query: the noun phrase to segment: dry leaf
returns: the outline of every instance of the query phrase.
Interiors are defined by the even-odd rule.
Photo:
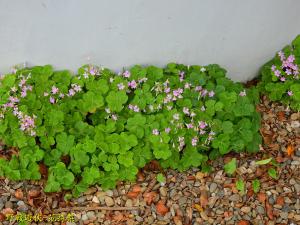
[[[236,224],[239,225],[249,225],[249,222],[245,220],[241,220]]]
[[[288,156],[292,156],[295,150],[295,148],[291,145],[289,144],[287,148],[287,152]]]
[[[204,210],[203,209],[199,204],[194,204],[194,208],[200,213]]]
[[[154,192],[147,192],[143,194],[144,200],[147,204],[147,205],[151,205],[151,204],[156,196],[157,194]]]
[[[1,212],[2,214],[6,216],[7,215],[11,214],[15,214],[14,210],[10,208],[4,208]]]
[[[279,111],[277,115],[278,117],[279,122],[280,121],[284,121],[286,119],[285,116],[285,112],[284,111],[280,111],[280,113]]]
[[[6,220],[6,216],[4,214],[0,213],[0,220],[1,222]]]
[[[15,192],[15,197],[18,199],[23,199],[24,195],[23,196],[23,191],[21,189],[17,189]]]
[[[135,187],[134,185],[132,191],[128,192],[127,195],[128,197],[133,199],[136,198],[137,198],[137,197],[141,192],[141,187],[139,185],[135,185]]]
[[[28,194],[29,198],[35,198],[39,196],[40,195],[40,191],[35,189],[30,189],[32,190],[29,190]]]
[[[273,218],[273,209],[271,205],[267,202],[266,203],[266,211],[268,216],[270,220],[273,220],[274,216]]]
[[[163,200],[162,202],[161,200],[157,203],[156,208],[157,213],[163,216],[170,210],[165,206]]]
[[[140,193],[141,191],[141,187],[138,185],[134,185],[132,189],[133,192]]]
[[[208,203],[208,194],[206,190],[201,190],[200,193],[200,204],[202,208],[206,208],[206,207]]]
[[[277,204],[283,206],[284,204],[284,197],[280,196],[278,198],[277,196],[276,203]]]
[[[261,193],[261,192],[257,194],[258,199],[261,203],[265,203],[266,197],[265,193]]]
[[[175,225],[182,225],[183,223],[182,222],[182,218],[178,216],[174,216],[173,220],[174,220]]]

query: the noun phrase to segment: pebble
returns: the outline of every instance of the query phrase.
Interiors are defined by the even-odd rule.
[[[286,212],[280,212],[280,217],[283,219],[287,219],[288,217],[288,213]]]
[[[260,206],[257,206],[256,211],[260,214],[265,214],[265,210],[264,207]]]
[[[159,191],[160,189],[160,195],[164,197],[168,196],[167,195],[167,189],[164,187],[160,187]]]
[[[300,191],[300,184],[295,184],[294,187],[296,192],[299,193]]]
[[[107,196],[105,198],[105,204],[109,207],[113,206],[114,205],[114,201],[111,197]]]
[[[247,214],[251,211],[251,207],[245,207],[247,206],[241,208],[242,213],[243,212]]]
[[[97,203],[97,204],[101,202],[99,200],[95,195],[92,200],[92,202]]]
[[[240,195],[238,194],[234,194],[232,195],[228,198],[230,201],[234,201],[234,202],[239,200],[240,199]]]
[[[210,186],[209,190],[211,193],[215,192],[218,186],[216,183],[211,183]]]
[[[85,221],[89,219],[88,218],[87,214],[83,214],[81,217],[81,220]]]
[[[127,207],[132,207],[133,205],[133,203],[131,199],[127,199],[125,205]]]
[[[292,121],[291,124],[292,129],[293,128],[297,128],[300,127],[300,122],[298,121]]]

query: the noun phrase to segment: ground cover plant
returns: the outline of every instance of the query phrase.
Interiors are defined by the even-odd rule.
[[[300,34],[292,41],[291,45],[286,46],[282,50],[277,53],[275,57],[264,65],[261,71],[261,82],[259,86],[262,92],[268,96],[272,101],[280,101],[288,105],[295,110],[300,110],[300,85],[299,76],[300,54]]]
[[[75,75],[68,71],[54,71],[50,65],[17,69],[1,78],[0,97],[0,137],[7,148],[1,150],[0,167],[0,175],[13,180],[30,179],[41,179],[41,172],[48,170],[45,192],[55,192],[63,189],[72,190],[74,195],[78,195],[94,184],[100,184],[104,189],[114,187],[118,180],[134,180],[138,170],[151,160],[158,160],[162,167],[175,169],[182,171],[192,167],[208,168],[207,162],[232,151],[240,152],[244,151],[253,152],[258,151],[261,138],[258,131],[260,127],[260,115],[254,108],[259,99],[259,94],[256,88],[245,89],[241,83],[235,83],[226,77],[226,71],[217,65],[199,66],[188,66],[180,64],[170,63],[165,68],[136,66],[118,73],[91,65],[82,66]]]

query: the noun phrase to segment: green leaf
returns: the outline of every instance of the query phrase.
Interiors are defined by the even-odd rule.
[[[75,137],[73,135],[69,135],[69,137],[64,131],[56,136],[56,148],[61,151],[63,155],[64,155],[68,154],[70,150],[73,146],[74,145]]]
[[[132,165],[133,165],[133,153],[131,152],[129,152],[125,154],[118,155],[118,161],[120,164],[126,166],[124,167],[128,167]]]
[[[224,169],[225,171],[228,175],[232,175],[236,170],[236,166],[237,162],[236,158],[233,158],[231,161],[224,165]]]
[[[233,132],[233,123],[229,121],[224,121],[222,124],[222,128],[224,133],[228,133],[228,134]]]
[[[267,158],[269,159],[259,160],[261,161],[256,161],[256,165],[265,165],[271,162],[272,160],[272,158]]]
[[[277,177],[277,173],[275,169],[273,168],[269,168],[268,171],[269,176],[274,179],[275,179],[279,178]]]
[[[166,179],[164,175],[162,173],[158,173],[160,174],[157,174],[156,178],[158,182],[162,184],[166,183]]]
[[[256,179],[252,181],[252,187],[254,192],[257,193],[259,192],[260,188],[260,181],[257,179]]]
[[[243,180],[241,179],[239,179],[236,183],[236,185],[237,191],[238,189],[243,196],[245,193],[245,185]]]
[[[120,112],[123,108],[123,104],[127,103],[128,97],[125,92],[126,91],[120,91],[118,92],[112,91],[111,90],[106,98],[106,100],[111,111],[118,112]]]

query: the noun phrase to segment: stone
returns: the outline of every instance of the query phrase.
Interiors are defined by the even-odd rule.
[[[239,201],[240,197],[240,195],[238,194],[234,194],[232,195],[228,198],[230,202],[231,201],[235,201],[233,202],[238,201]]]
[[[211,183],[210,186],[209,190],[211,193],[215,192],[218,186],[216,183]]]
[[[297,128],[300,127],[300,122],[298,121],[292,121],[291,124],[292,129],[293,128]]]
[[[87,214],[83,214],[81,217],[81,220],[85,221],[89,219],[88,218]]]
[[[165,187],[160,187],[159,191],[160,189],[160,195],[164,197],[168,196],[167,195],[167,191]]]
[[[133,203],[131,199],[127,199],[125,205],[127,207],[132,207],[133,205]]]
[[[98,198],[96,197],[98,196],[94,196],[92,199],[92,202],[99,204],[100,202]]]
[[[111,197],[107,196],[105,198],[105,204],[109,207],[113,206],[114,205],[114,201]]]
[[[288,213],[286,212],[280,212],[280,214],[279,214],[282,219],[287,219],[288,217]]]
[[[261,214],[265,214],[265,210],[264,207],[260,206],[257,206],[256,210],[259,214],[263,215]]]
[[[241,208],[241,211],[247,214],[251,211],[251,207],[249,207],[245,206]]]

